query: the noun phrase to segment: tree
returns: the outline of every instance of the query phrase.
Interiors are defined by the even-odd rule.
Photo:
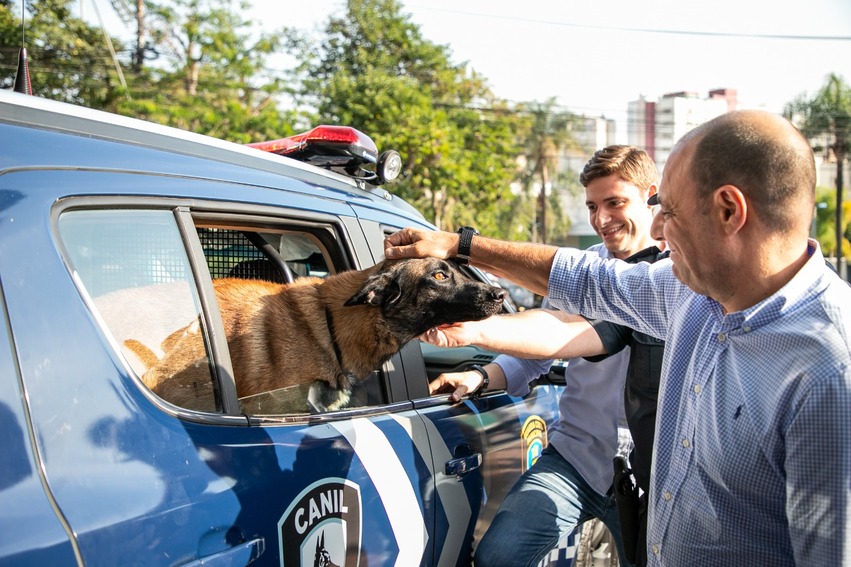
[[[816,208],[813,227],[812,236],[817,239],[822,249],[826,251],[836,251],[836,236],[835,229],[836,207],[835,188],[817,187]],[[851,223],[847,223],[842,241],[842,253],[845,258],[851,255],[851,238],[849,234],[851,230]],[[845,200],[843,204],[843,218],[851,218],[851,201]]]
[[[282,44],[277,33],[255,35],[252,21],[243,19],[241,14],[248,6],[243,2],[232,3],[225,0],[171,0],[166,4],[147,3],[147,21],[144,25],[151,37],[145,48],[164,57],[160,61],[140,68],[139,37],[133,59],[136,72],[132,72],[132,100],[119,102],[114,109],[118,112],[240,143],[283,137],[293,133],[292,123],[297,119],[293,112],[279,112],[276,99],[281,87],[279,79],[264,79],[267,58],[280,50]]]
[[[483,79],[464,65],[452,64],[446,47],[436,45],[423,38],[418,27],[402,14],[398,0],[347,0],[343,14],[329,18],[322,37],[315,42],[294,30],[288,32],[290,48],[300,63],[293,71],[296,78],[292,83],[302,86],[293,94],[300,105],[316,110],[316,122],[350,125],[372,137],[380,149],[397,149],[404,158],[404,177],[386,188],[413,203],[440,228],[452,229],[463,224],[475,224],[484,232],[498,235],[497,209],[512,198],[509,187],[516,173],[515,157],[519,154],[523,120],[490,92]]]
[[[563,207],[565,199],[569,196],[576,196],[584,191],[578,180],[579,174],[571,170],[552,169],[549,178],[549,190],[542,195],[540,188],[539,176],[529,161],[529,156],[523,154],[519,160],[522,170],[518,178],[519,191],[515,198],[504,204],[500,212],[499,220],[507,239],[538,242],[541,236],[540,221],[542,206],[545,206],[546,224],[546,242],[559,245],[565,242],[567,233],[571,226],[571,221]]]
[[[70,0],[43,0],[26,3],[25,27],[22,31],[20,11],[13,13],[13,7],[18,3],[0,2],[0,65],[2,69],[2,88],[10,88],[14,80],[20,47],[27,48],[32,87],[34,95],[95,108],[104,108],[112,105],[123,96],[123,88],[120,83],[104,32],[73,16]],[[121,44],[116,38],[110,38],[115,48],[121,50]]]
[[[533,230],[533,241],[548,242],[550,233],[547,223],[548,195],[552,188],[554,176],[559,169],[559,159],[562,148],[575,145],[571,133],[571,126],[575,118],[571,113],[557,112],[555,98],[551,98],[542,103],[534,102],[529,105],[528,110],[532,117],[532,125],[525,144],[528,168],[525,179],[533,184],[536,178],[539,182],[536,230]]]
[[[839,268],[843,254],[843,240],[846,229],[843,219],[843,205],[844,163],[847,157],[851,138],[851,89],[838,74],[829,74],[825,83],[811,100],[804,94],[785,106],[784,113],[786,117],[796,121],[803,134],[815,144],[814,150],[826,149],[828,157],[836,160],[836,169],[835,244],[837,268]]]
[[[280,112],[276,99],[282,88],[280,79],[265,77],[267,58],[282,48],[277,34],[255,35],[251,22],[240,17],[244,4],[234,5],[226,0],[175,0],[165,5],[146,4],[146,28],[150,41],[144,42],[145,53],[163,55],[161,59],[140,66],[139,46],[127,49],[116,38],[110,38],[117,57],[111,57],[105,32],[71,15],[71,0],[44,0],[27,4],[26,41],[34,94],[40,96],[140,118],[241,143],[282,137],[293,133],[292,124],[299,119],[294,111]],[[21,20],[11,12],[11,3],[0,0],[0,53],[4,87],[12,87],[21,39]],[[118,79],[116,64],[126,79],[127,88],[123,87]]]

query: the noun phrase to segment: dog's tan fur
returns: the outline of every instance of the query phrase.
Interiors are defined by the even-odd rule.
[[[299,384],[325,383],[336,395],[334,400],[320,409],[335,409],[347,404],[350,384],[365,377],[412,339],[434,325],[488,317],[498,310],[504,296],[502,290],[463,278],[456,268],[440,259],[387,261],[364,271],[349,271],[322,279],[310,277],[300,278],[290,285],[231,278],[216,280],[214,285],[228,344],[238,396],[243,397]],[[159,361],[151,350],[139,343],[125,340],[125,345],[149,367],[142,379],[157,394],[175,404],[190,408],[200,404],[210,404],[211,382],[200,325],[196,322],[170,335],[162,344],[163,358]]]

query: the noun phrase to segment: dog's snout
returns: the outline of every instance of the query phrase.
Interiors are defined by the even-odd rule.
[[[501,288],[492,286],[490,289],[489,294],[490,299],[500,302],[504,301],[506,296],[506,291]]]

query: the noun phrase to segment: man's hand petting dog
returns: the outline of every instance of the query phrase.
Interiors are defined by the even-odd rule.
[[[446,348],[451,348],[467,346],[475,344],[475,340],[478,335],[476,321],[469,321],[443,325],[429,329],[419,337],[422,341],[435,346]]]

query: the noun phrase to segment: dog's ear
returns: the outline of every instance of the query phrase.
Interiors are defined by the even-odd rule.
[[[376,274],[369,277],[362,288],[354,295],[345,302],[344,306],[349,306],[362,304],[366,304],[378,306],[393,303],[401,297],[401,288],[397,280],[392,274],[386,273]]]

